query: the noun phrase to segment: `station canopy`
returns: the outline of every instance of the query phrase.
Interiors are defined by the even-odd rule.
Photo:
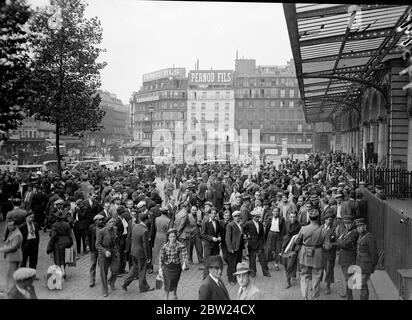
[[[329,121],[347,108],[354,107],[359,109],[360,88],[375,81],[377,72],[382,69],[385,61],[402,56],[402,49],[399,45],[408,39],[408,36],[398,28],[411,19],[411,6],[375,4],[363,5],[335,4],[283,4],[287,24],[300,92],[304,105],[305,120],[309,122],[316,122]]]

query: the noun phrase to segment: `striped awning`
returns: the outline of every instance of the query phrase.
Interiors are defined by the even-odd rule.
[[[382,69],[386,60],[402,56],[402,49],[399,45],[408,39],[408,34],[396,29],[410,19],[412,6],[375,4],[363,5],[335,4],[283,4],[301,96],[304,103],[305,120],[309,122],[330,121],[333,116],[339,115],[342,111],[359,104],[360,89],[368,83],[372,83],[376,77],[376,73]]]

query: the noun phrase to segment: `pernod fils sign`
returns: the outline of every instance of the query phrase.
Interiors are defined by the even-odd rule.
[[[229,70],[209,70],[207,71],[191,71],[189,74],[189,82],[192,84],[232,84],[233,82],[233,71]]]

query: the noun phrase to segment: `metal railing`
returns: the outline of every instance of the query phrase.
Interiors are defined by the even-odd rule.
[[[408,198],[412,198],[412,171],[408,171],[400,169],[378,169],[371,167],[372,168],[364,169],[348,168],[347,171],[350,176],[356,180],[356,184],[363,180],[367,184],[371,184],[374,188],[376,185],[380,185],[384,188],[386,197],[389,198],[396,198],[401,199]]]

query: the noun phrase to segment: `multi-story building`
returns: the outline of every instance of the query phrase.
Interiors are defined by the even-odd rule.
[[[170,156],[173,154],[173,147],[175,139],[179,139],[175,134],[178,127],[183,128],[187,106],[187,81],[185,68],[168,68],[143,75],[143,84],[138,92],[134,92],[130,100],[131,126],[135,143],[139,148],[137,149],[140,155],[150,153],[150,141],[152,133],[162,130],[168,130],[171,135],[171,141],[168,141],[172,147],[163,149],[163,155]],[[153,133],[152,146],[153,148],[161,142],[162,136]]]
[[[106,112],[100,124],[104,127],[100,131],[92,132],[88,132],[83,139],[85,141],[87,153],[93,152],[100,154],[106,154],[111,153],[110,149],[116,149],[120,144],[128,142],[131,138],[130,123],[130,107],[126,105],[114,94],[107,91],[97,90],[101,98],[100,108]]]
[[[194,70],[189,73],[188,86],[188,96],[187,107],[188,121],[187,128],[193,132],[201,132],[200,140],[202,145],[207,146],[207,142],[212,135],[219,140],[218,144],[225,146],[234,140],[235,105],[233,85],[233,70]],[[205,148],[204,153],[215,153],[215,156],[220,157],[215,151]],[[218,134],[217,138],[215,134]]]
[[[312,151],[313,139],[313,127],[305,122],[304,115],[300,101],[299,92],[293,62],[289,61],[286,66],[256,66],[256,61],[252,59],[236,59],[234,83],[235,89],[235,130],[247,129],[249,133],[254,129],[260,129],[260,154],[268,160],[277,156],[291,154],[304,154]]]

